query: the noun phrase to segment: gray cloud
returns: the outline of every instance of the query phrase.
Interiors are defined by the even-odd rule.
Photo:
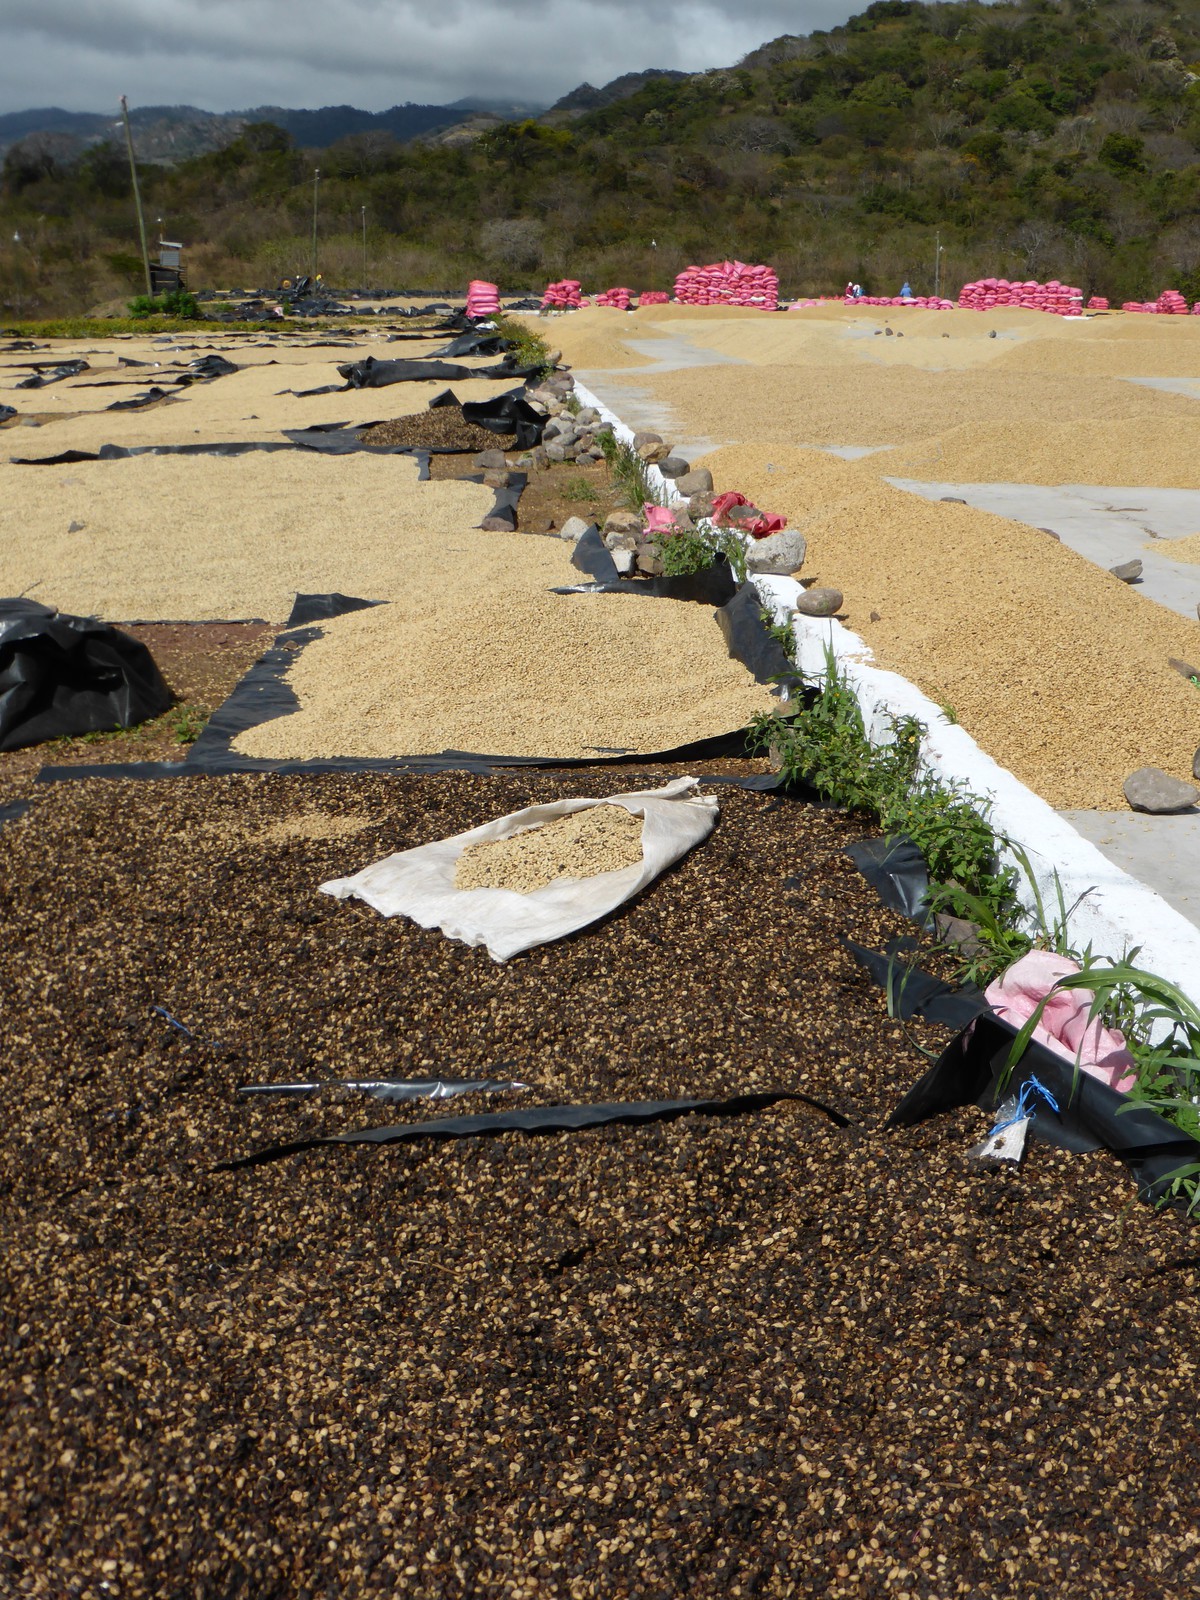
[[[729,64],[770,37],[832,26],[863,6],[840,0],[750,0],[744,7],[731,0],[557,0],[441,0],[423,5],[414,0],[105,0],[4,0],[4,54],[0,64],[0,109],[10,111],[55,104],[70,110],[104,110],[126,92],[134,105],[188,103],[219,112],[272,104],[300,108],[345,103],[376,111],[404,101],[447,104],[467,95],[549,102],[585,80],[599,85],[622,73],[654,66],[690,71]]]

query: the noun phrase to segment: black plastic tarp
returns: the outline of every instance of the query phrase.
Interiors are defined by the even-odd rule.
[[[890,837],[867,839],[848,846],[847,852],[864,878],[875,888],[883,904],[924,925],[931,919],[929,905],[930,881],[926,862],[915,844],[906,834]]]
[[[1084,1072],[1049,1049],[1032,1040],[1010,1074],[1008,1065],[1017,1030],[988,1010],[953,1039],[936,1062],[906,1094],[888,1120],[888,1127],[913,1125],[942,1112],[973,1104],[992,1112],[1000,1100],[1017,1093],[1029,1077],[1035,1077],[1055,1097],[1057,1112],[1039,1098],[1029,1137],[1077,1154],[1107,1148],[1128,1166],[1138,1185],[1140,1198],[1154,1201],[1165,1196],[1178,1169],[1200,1161],[1200,1144],[1149,1109]]]
[[[5,422],[18,414],[16,408],[4,404],[0,404],[0,422]]]
[[[57,738],[133,726],[168,709],[174,700],[145,645],[97,619],[64,615],[30,599],[0,599],[0,750],[10,750]]]
[[[524,450],[533,448],[540,442],[547,419],[534,409],[525,398],[522,389],[515,389],[483,401],[462,403],[461,410],[465,420],[488,431],[500,434],[515,434],[516,448]],[[452,396],[447,400],[439,395],[437,403],[455,403]]]
[[[29,377],[19,381],[13,386],[18,389],[37,389],[77,375],[82,372],[89,369],[89,364],[84,358],[70,360],[36,371]]]
[[[353,612],[381,605],[388,602],[349,597],[338,592],[319,594],[297,593],[287,623],[287,627],[296,627],[334,618]]]
[[[576,542],[571,558],[573,566],[588,574],[593,581],[583,584],[556,586],[551,592],[563,594],[622,594],[655,598],[666,598],[723,607],[737,595],[738,587],[725,556],[718,556],[711,566],[697,573],[682,575],[641,576],[625,578],[620,576],[597,528],[593,525]],[[724,624],[721,631],[729,637]]]
[[[746,581],[716,613],[716,618],[731,656],[744,663],[759,683],[788,685],[795,693],[802,685],[802,680],[780,644],[770,633],[763,619],[763,603],[753,582]]]
[[[422,1140],[449,1140],[477,1137],[494,1137],[505,1133],[550,1134],[617,1125],[642,1125],[692,1115],[730,1117],[755,1112],[787,1100],[809,1105],[843,1128],[851,1126],[850,1120],[841,1113],[797,1091],[774,1090],[719,1099],[708,1099],[542,1106],[519,1111],[427,1120],[359,1130],[337,1135],[299,1140],[262,1149],[242,1158],[220,1164],[215,1170],[234,1170],[264,1164],[322,1146],[381,1145]]]

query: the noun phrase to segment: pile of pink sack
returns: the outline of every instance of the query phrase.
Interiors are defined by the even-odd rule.
[[[1106,311],[1110,309],[1110,304],[1107,298],[1099,296],[1092,296],[1087,303],[1087,309],[1090,311]]]
[[[1154,302],[1125,302],[1122,306],[1122,311],[1148,314],[1169,315],[1187,315],[1189,310],[1186,300],[1177,290],[1164,290]]]
[[[542,309],[579,309],[584,304],[581,289],[581,283],[577,280],[561,280],[547,285],[542,302]]]
[[[1081,971],[1076,961],[1040,949],[1020,958],[987,987],[984,995],[993,1012],[1019,1030],[1035,1014],[1040,1004],[1043,1008],[1031,1035],[1037,1042],[1119,1092],[1126,1093],[1136,1085],[1135,1063],[1122,1033],[1090,1015],[1095,993],[1087,988],[1057,989],[1058,981]]]
[[[614,287],[595,296],[592,303],[596,306],[612,308],[629,311],[632,293],[627,287]]]
[[[466,307],[466,317],[471,318],[487,317],[500,313],[500,303],[498,285],[480,280],[473,280],[469,283]]]
[[[1001,306],[1015,306],[1065,316],[1082,315],[1083,305],[1082,291],[1074,286],[1064,285],[1055,279],[1043,284],[1034,280],[1012,281],[1001,278],[988,278],[966,284],[960,292],[958,304],[962,308],[988,310]]]
[[[732,305],[774,310],[778,308],[778,276],[770,267],[729,260],[700,267],[690,266],[677,276],[675,284],[675,298],[678,303],[690,305]]]
[[[855,296],[849,295],[844,297],[844,303],[848,305],[859,305],[897,307],[905,306],[928,309],[943,310],[955,310],[955,302],[938,297],[930,297],[913,296],[905,297]]]
[[[643,307],[650,305],[665,304],[669,303],[670,297],[668,293],[661,291],[644,291],[639,298],[639,306]]]

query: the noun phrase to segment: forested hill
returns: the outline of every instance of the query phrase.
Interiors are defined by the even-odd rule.
[[[357,226],[366,207],[371,281],[449,289],[474,274],[495,277],[509,290],[568,274],[596,286],[665,287],[678,266],[732,254],[774,263],[788,292],[831,291],[853,275],[869,289],[894,291],[905,277],[919,293],[932,287],[936,243],[943,245],[943,288],[987,272],[1062,277],[1115,298],[1144,298],[1169,285],[1200,298],[1200,0],[1028,0],[998,5],[881,0],[840,28],[772,41],[729,69],[649,80],[634,94],[564,120],[561,114],[493,127],[472,141],[343,139],[321,156],[322,264],[326,274],[354,285],[362,272]],[[251,129],[227,150],[148,176],[153,206],[171,216],[171,232],[193,244],[193,276],[263,281],[306,260],[312,201],[311,162],[270,129]],[[86,167],[30,174],[5,171],[9,206],[41,217],[47,255],[87,209],[93,234],[90,261],[132,237],[120,172]]]

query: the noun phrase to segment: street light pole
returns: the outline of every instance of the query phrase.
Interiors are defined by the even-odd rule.
[[[367,283],[367,242],[366,219],[366,208],[364,204],[361,208],[362,228],[362,291],[366,293]]]
[[[320,174],[319,167],[314,172],[312,236],[311,253],[311,275],[315,281],[317,273],[318,190]]]
[[[149,261],[146,232],[127,104],[127,97],[123,95],[119,98],[131,172],[132,184],[139,231],[147,295],[153,298],[153,287]]]

